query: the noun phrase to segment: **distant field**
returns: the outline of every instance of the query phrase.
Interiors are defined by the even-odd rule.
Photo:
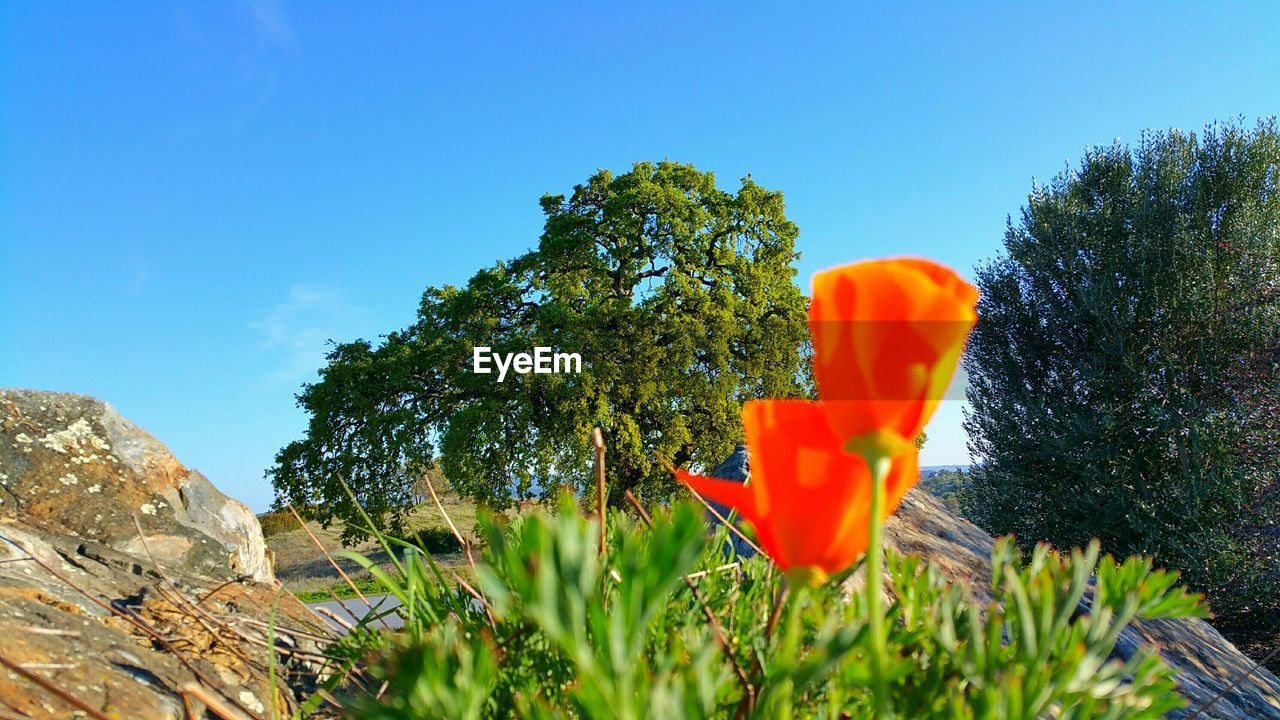
[[[349,598],[355,595],[292,516],[286,511],[282,513],[267,513],[261,515],[267,548],[275,553],[275,570],[277,576],[291,592],[306,603],[330,599],[329,588],[340,598]],[[476,505],[451,493],[441,495],[441,501],[460,532],[469,540],[473,540],[476,521]],[[434,502],[418,506],[408,521],[412,530],[425,530],[430,537],[437,537],[448,528]],[[342,529],[338,524],[324,530],[317,522],[308,522],[307,526],[329,553],[344,549],[338,539]],[[363,592],[375,591],[373,578],[358,565],[349,560],[333,557]],[[468,578],[471,571],[462,552],[432,552],[437,563]],[[369,541],[347,549],[356,551],[377,560],[384,569],[392,570],[392,563],[376,541]]]

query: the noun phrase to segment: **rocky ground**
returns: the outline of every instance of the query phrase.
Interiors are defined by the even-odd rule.
[[[322,654],[331,630],[276,582],[256,518],[245,505],[222,495],[204,476],[181,465],[164,446],[102,402],[76,395],[0,390],[0,634],[0,716],[8,718],[262,718],[291,715],[301,699],[335,671],[335,663]]]

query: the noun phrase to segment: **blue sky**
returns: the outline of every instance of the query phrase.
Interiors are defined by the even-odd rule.
[[[243,3],[3,4],[0,8],[0,385],[89,393],[112,403],[231,494],[263,510],[273,494],[261,474],[278,448],[301,433],[305,421],[292,396],[322,362],[325,340],[373,337],[408,325],[426,285],[463,282],[478,268],[529,249],[541,231],[540,194],[568,191],[598,167],[624,170],[634,161],[671,158],[713,171],[728,189],[746,174],[786,194],[789,216],[800,225],[801,283],[821,267],[870,256],[918,253],[964,271],[998,250],[1007,215],[1017,213],[1034,179],[1050,179],[1091,145],[1135,141],[1144,128],[1199,128],[1213,119],[1254,118],[1280,111],[1280,4],[1156,4],[1048,8],[1037,4],[816,6],[692,3],[475,5]],[[950,402],[932,424],[924,464],[967,462],[958,402]]]

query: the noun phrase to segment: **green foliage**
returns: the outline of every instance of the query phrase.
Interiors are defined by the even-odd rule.
[[[774,633],[766,630],[782,575],[761,557],[724,569],[723,529],[708,543],[701,512],[683,504],[658,514],[651,530],[616,512],[610,519],[606,554],[598,555],[598,526],[566,501],[558,513],[519,515],[508,524],[489,521],[488,544],[477,573],[488,608],[447,584],[433,589],[420,584],[432,577],[430,558],[410,551],[402,577],[386,577],[388,593],[425,599],[407,611],[407,631],[393,636],[361,630],[332,651],[349,657],[368,653],[370,673],[389,684],[380,698],[353,692],[347,701],[352,718],[387,720],[429,717],[579,717],[612,718],[729,717],[747,706],[736,660],[755,689],[751,717],[868,717],[871,708],[866,596],[836,583],[790,591]],[[976,601],[970,588],[948,583],[937,569],[916,557],[888,553],[888,581],[896,600],[887,610],[889,703],[900,718],[1157,718],[1182,705],[1168,667],[1149,649],[1124,659],[1109,659],[1121,630],[1134,619],[1203,616],[1196,599],[1174,585],[1176,574],[1153,570],[1149,561],[1100,559],[1097,544],[1063,557],[1040,545],[1026,562],[1009,539],[996,544],[991,584]],[[734,659],[728,657],[683,577],[702,571],[691,580],[722,626]]]
[[[441,527],[426,527],[415,530],[403,540],[428,553],[457,553],[463,551],[463,547],[450,529]]]
[[[257,516],[264,538],[280,533],[298,529],[299,525],[296,518],[286,510],[278,509]]]
[[[920,486],[934,496],[950,511],[956,514],[963,514],[967,493],[972,483],[969,472],[962,470],[943,469],[921,476]]]
[[[451,718],[476,718],[485,716],[490,696],[497,681],[498,670],[495,647],[478,641],[453,617],[448,617],[442,624],[429,631],[421,641],[397,643],[397,652],[388,656],[387,664],[374,667],[374,678],[388,683],[389,690],[383,701],[368,699],[360,701],[355,712],[357,717],[386,719]]]
[[[535,250],[477,272],[464,287],[431,287],[423,294],[416,323],[376,344],[362,340],[336,345],[317,383],[305,386],[297,401],[311,416],[306,436],[281,450],[269,474],[278,493],[324,524],[359,516],[340,486],[345,479],[366,511],[381,524],[401,533],[404,511],[421,495],[417,478],[437,467],[456,490],[501,507],[564,487],[591,492],[590,429],[603,427],[610,453],[608,485],[616,505],[626,489],[655,500],[669,496],[675,483],[654,460],[655,452],[681,465],[713,466],[741,440],[740,409],[745,400],[761,397],[793,397],[807,394],[805,299],[793,282],[797,227],[785,217],[782,195],[744,179],[735,194],[718,189],[713,175],[668,160],[658,164],[640,163],[620,176],[601,170],[569,194],[543,196],[544,230]],[[539,345],[582,355],[581,374],[486,375],[471,372],[474,346],[490,346],[495,353],[530,352]],[[347,523],[344,540],[361,538],[360,523]]]
[[[1275,530],[1280,523],[1280,303],[1280,191],[1280,140],[1274,120],[1248,130],[1232,124],[1210,127],[1200,136],[1173,131],[1145,136],[1137,149],[1116,145],[1087,152],[1080,167],[1033,191],[1019,221],[1005,232],[1005,255],[978,269],[981,320],[971,338],[966,363],[972,412],[965,424],[981,464],[963,498],[964,513],[988,530],[1061,546],[1082,545],[1097,536],[1110,552],[1147,554],[1183,572],[1188,584],[1206,593],[1217,615],[1280,619],[1280,554],[1275,553]]]

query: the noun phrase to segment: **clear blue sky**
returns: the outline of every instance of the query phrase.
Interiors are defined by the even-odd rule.
[[[800,225],[801,283],[817,268],[869,256],[918,253],[965,271],[998,250],[1007,214],[1016,214],[1035,178],[1049,179],[1093,144],[1136,140],[1143,128],[1199,128],[1208,121],[1243,115],[1247,121],[1280,111],[1280,4],[1135,4],[1046,9],[1037,4],[876,6],[792,9],[744,3],[471,5],[263,2],[7,3],[0,7],[0,384],[88,393],[112,402],[230,494],[264,510],[272,494],[262,474],[276,450],[304,428],[292,396],[322,362],[325,338],[373,337],[409,324],[426,285],[464,282],[475,269],[528,249],[540,233],[539,195],[567,191],[599,167],[624,170],[635,160],[671,158],[714,171],[727,188],[745,174],[786,194],[789,215]],[[926,465],[968,461],[955,401],[931,425]]]

